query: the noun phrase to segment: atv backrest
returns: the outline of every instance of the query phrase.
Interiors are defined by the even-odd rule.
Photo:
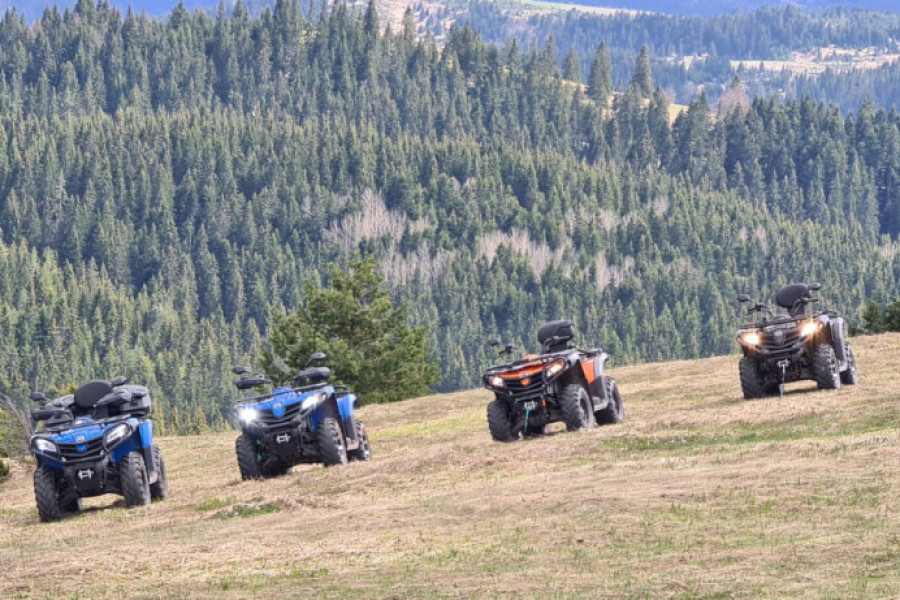
[[[558,320],[545,323],[539,330],[537,336],[539,342],[547,352],[555,352],[567,349],[567,344],[574,336],[574,330],[572,321],[566,320]]]
[[[812,299],[811,291],[809,286],[805,284],[792,284],[784,287],[776,294],[776,303],[783,308],[787,309],[790,315],[795,317],[802,315],[805,311],[805,307],[808,301]]]
[[[112,391],[112,387],[109,381],[100,380],[96,380],[84,384],[75,391],[74,396],[75,412],[82,415],[88,415],[98,401]]]

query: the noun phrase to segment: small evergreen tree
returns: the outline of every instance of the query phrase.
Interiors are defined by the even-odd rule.
[[[330,286],[319,288],[309,283],[305,285],[306,302],[293,313],[275,317],[270,336],[271,348],[261,351],[260,362],[267,375],[277,382],[285,382],[305,366],[309,356],[316,351],[326,352],[334,380],[350,385],[360,398],[360,403],[376,403],[396,401],[429,393],[429,387],[439,381],[439,367],[429,356],[425,329],[408,327],[405,306],[393,307],[373,258],[352,260],[346,273],[332,265]]]
[[[641,97],[647,98],[651,96],[653,90],[652,83],[651,70],[648,50],[646,46],[642,46],[635,63],[635,69],[631,81],[631,86],[637,89]]]

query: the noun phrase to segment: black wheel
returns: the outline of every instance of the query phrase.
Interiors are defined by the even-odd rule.
[[[322,420],[317,429],[317,441],[319,454],[325,466],[329,466],[342,465],[347,463],[348,459],[346,447],[341,429],[337,420],[328,416]]]
[[[80,497],[74,499],[70,501],[63,507],[63,511],[67,513],[80,513],[83,509],[82,504],[82,500]]]
[[[507,403],[502,400],[496,398],[487,405],[487,417],[489,429],[492,437],[495,441],[502,442],[509,442],[515,439],[511,432],[509,408]]]
[[[740,358],[739,367],[739,372],[741,385],[744,398],[747,399],[761,398],[766,395],[764,389],[755,360],[747,356]]]
[[[573,431],[584,428],[590,428],[594,427],[593,408],[592,403],[588,394],[584,387],[579,384],[570,384],[565,386],[559,403],[565,425],[569,431]]]
[[[620,422],[624,419],[624,408],[620,392],[616,383],[612,378],[605,377],[605,384],[607,397],[611,399],[609,404],[604,409],[600,410],[595,413],[595,419],[598,424],[612,424]]]
[[[813,378],[816,382],[819,389],[841,389],[841,379],[839,371],[839,367],[833,347],[829,344],[823,343],[818,345],[813,352],[811,364],[811,369]]]
[[[145,461],[141,453],[135,451],[127,454],[119,463],[119,471],[121,487],[125,500],[126,506],[131,507],[148,505],[151,501],[151,493]]]
[[[530,418],[524,429],[523,434],[524,436],[533,437],[544,435],[546,434],[546,425],[543,420],[543,418]]]
[[[242,480],[262,479],[262,473],[256,441],[246,434],[242,434],[236,439],[235,446],[238,464]]]
[[[168,494],[168,486],[165,465],[159,446],[153,446],[153,454],[158,476],[156,483],[150,485],[151,500],[163,500],[167,498]]]
[[[859,381],[859,376],[851,346],[847,341],[844,345],[845,351],[845,355],[847,359],[847,369],[846,369],[840,373],[840,379],[842,384],[847,385],[856,385]]]
[[[40,521],[44,522],[57,521],[62,519],[62,510],[59,504],[58,497],[58,487],[56,474],[54,470],[46,466],[39,466],[34,473],[34,492]]]
[[[352,460],[367,461],[371,459],[372,455],[372,450],[365,426],[362,421],[356,420],[356,432],[359,443],[357,449],[349,452],[349,458]]]

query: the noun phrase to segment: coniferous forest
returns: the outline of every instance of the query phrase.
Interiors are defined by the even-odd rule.
[[[534,332],[544,319],[573,318],[584,346],[604,346],[619,363],[731,353],[738,317],[737,292],[768,298],[785,282],[821,280],[823,306],[839,309],[856,325],[868,299],[888,300],[900,292],[900,115],[864,100],[850,112],[811,100],[748,99],[737,80],[716,106],[701,93],[674,119],[645,58],[629,64],[630,82],[611,93],[612,67],[598,43],[596,58],[584,73],[554,45],[487,44],[470,27],[454,27],[441,45],[417,36],[410,12],[400,28],[382,28],[373,6],[355,12],[342,3],[309,13],[284,0],[253,18],[239,5],[212,16],[178,7],[163,21],[82,0],[70,11],[49,10],[33,24],[9,10],[0,24],[0,391],[23,400],[34,384],[51,393],[90,378],[127,374],[155,392],[156,421],[165,434],[228,427],[234,391],[230,366],[258,358],[273,316],[303,303],[304,283],[322,284],[331,264],[345,265],[353,256],[376,256],[396,303],[406,303],[411,325],[425,327],[443,375],[437,391],[473,387],[492,356],[484,339],[498,335],[526,349],[535,347]]]

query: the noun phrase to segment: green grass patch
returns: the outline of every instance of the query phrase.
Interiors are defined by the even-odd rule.
[[[220,511],[215,515],[222,519],[251,517],[280,512],[280,506],[275,503],[267,503],[257,505],[239,504]]]
[[[227,507],[231,504],[231,500],[227,498],[218,497],[214,497],[196,506],[198,511],[207,512],[205,511],[218,510]]]

